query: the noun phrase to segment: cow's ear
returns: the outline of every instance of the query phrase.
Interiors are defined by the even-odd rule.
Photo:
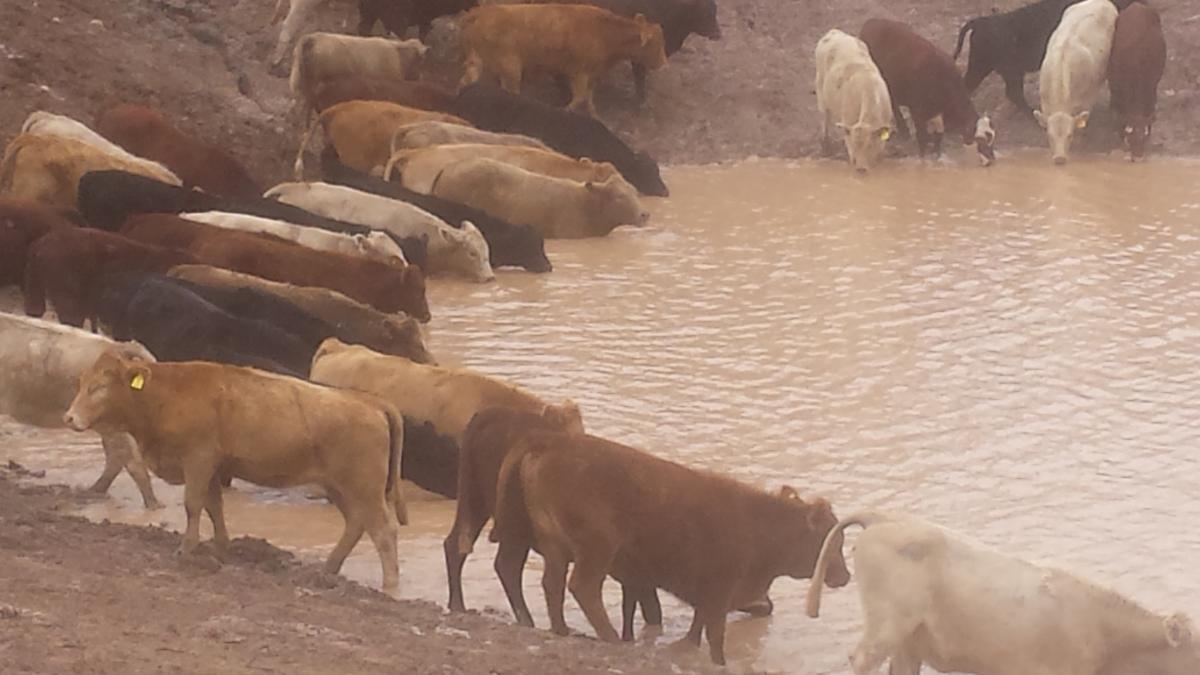
[[[148,366],[143,362],[124,362],[122,370],[124,379],[128,385],[132,390],[139,391],[144,390],[150,381],[151,377],[151,372]]]
[[[784,485],[778,489],[777,495],[781,498],[792,500],[801,501],[801,498],[798,492],[792,486]]]
[[[1038,124],[1043,128],[1047,126],[1045,117],[1040,109],[1035,109],[1031,112],[1033,112],[1034,117]]]
[[[1086,128],[1090,115],[1090,111],[1083,111],[1075,116],[1075,125],[1077,129],[1082,129]]]
[[[822,525],[822,521],[827,521],[833,518],[833,514],[832,507],[828,500],[821,498],[817,498],[808,504],[807,523],[811,529],[817,529]]]

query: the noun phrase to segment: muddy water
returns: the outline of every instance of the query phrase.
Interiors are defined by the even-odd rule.
[[[1163,160],[1141,165],[1098,159],[1056,170],[1040,155],[1007,158],[992,169],[895,163],[863,181],[839,165],[749,162],[733,167],[675,169],[668,174],[674,196],[653,205],[652,225],[597,241],[552,243],[553,275],[502,273],[498,285],[433,285],[435,347],[442,358],[515,381],[550,398],[569,396],[581,403],[591,432],[764,485],[789,484],[831,497],[840,513],[874,507],[914,512],[1024,557],[1052,561],[1114,586],[1158,610],[1185,610],[1200,619],[1200,459],[1200,162]],[[821,620],[803,617],[805,583],[781,578],[773,588],[777,611],[772,619],[740,619],[730,628],[730,655],[736,664],[790,673],[842,673],[861,624],[855,586],[828,593]],[[331,508],[288,493],[265,492],[240,484],[228,507],[230,527],[318,557],[329,550],[341,525]],[[416,504],[402,543],[402,596],[445,602],[440,542],[452,515],[451,502]],[[88,483],[100,469],[97,446],[72,434],[39,432],[0,426],[0,454],[48,471],[48,478]],[[145,515],[127,478],[120,479],[110,499],[87,507],[90,517],[181,525],[180,491],[155,483],[171,505],[166,512]],[[509,615],[489,565],[493,546],[482,541],[466,572],[467,605]],[[348,564],[348,575],[378,584],[378,564],[365,541]],[[681,636],[690,614],[670,602],[663,643]],[[535,559],[526,578],[536,620],[545,627]],[[591,632],[570,600],[572,627]]]

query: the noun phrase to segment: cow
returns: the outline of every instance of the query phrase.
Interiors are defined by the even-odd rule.
[[[431,29],[433,20],[442,16],[454,15],[471,9],[479,4],[479,0],[358,0],[360,20],[357,31],[363,35],[369,34],[377,22],[381,22],[387,31],[398,36],[403,36],[410,26],[417,26],[420,39],[425,40]]]
[[[394,153],[385,167],[383,178],[390,181],[392,169],[400,170],[402,184],[412,190],[426,194],[431,192],[433,182],[445,168],[460,161],[486,157],[539,174],[581,182],[603,182],[614,177],[636,195],[636,190],[623,179],[613,165],[607,162],[594,162],[588,159],[575,159],[559,153],[535,148],[464,143],[411,150],[401,150]]]
[[[525,134],[540,139],[553,149],[571,157],[611,162],[643,195],[665,197],[669,196],[668,188],[662,179],[658,165],[653,158],[642,152],[635,152],[600,121],[590,117],[557,108],[523,96],[512,94],[496,86],[480,82],[461,89],[451,112],[481,129],[497,132]]]
[[[0,287],[21,283],[24,273],[28,248],[39,238],[53,230],[73,228],[77,225],[72,219],[73,211],[57,209],[35,202],[0,197]]]
[[[328,385],[368,391],[389,401],[409,419],[418,422],[430,421],[438,432],[451,438],[461,446],[466,428],[474,414],[483,408],[501,406],[541,414],[548,404],[542,399],[521,388],[467,369],[418,364],[406,359],[380,354],[360,345],[348,345],[334,338],[325,341],[314,356],[311,373],[311,381]]]
[[[270,236],[225,230],[167,214],[145,214],[129,218],[121,230],[122,234],[138,241],[176,248],[187,252],[194,261],[294,285],[323,287],[335,290],[384,312],[402,311],[422,322],[428,322],[431,317],[425,294],[424,278],[419,268],[411,265],[403,266],[321,251],[315,251]]]
[[[192,256],[184,252],[138,242],[116,234],[85,228],[65,228],[52,231],[41,237],[29,248],[22,287],[25,314],[41,318],[46,312],[47,299],[52,303],[60,323],[82,328],[85,320],[91,319],[94,328],[99,299],[107,278],[116,273],[147,272],[164,272],[174,265],[196,262]]]
[[[151,166],[163,176],[173,176],[176,183],[180,182],[178,177],[165,166],[160,163],[135,155],[76,120],[72,118],[43,111],[35,111],[28,116],[22,126],[21,132],[71,138],[88,144],[104,152],[121,157],[130,162],[141,163],[145,166]]]
[[[289,82],[296,108],[302,112],[307,123],[309,111],[314,109],[317,90],[321,85],[338,81],[363,79],[387,81],[392,80],[415,80],[428,48],[418,40],[396,40],[378,37],[363,37],[321,32],[305,35],[295,47]]]
[[[312,113],[318,113],[338,104],[355,100],[370,100],[390,102],[413,108],[443,113],[452,106],[456,95],[454,91],[431,82],[370,78],[354,75],[348,75],[332,80],[319,81],[313,88],[310,111],[305,113],[306,123]]]
[[[696,612],[688,640],[698,646],[702,630],[707,635],[711,660],[724,665],[724,636],[727,612],[762,598],[776,576],[812,577],[822,543],[838,521],[828,500],[817,498],[805,503],[791,487],[772,494],[719,475],[695,470],[592,435],[532,431],[525,435],[505,459],[498,477],[495,523],[491,538],[504,546],[532,541],[545,560],[543,583],[553,631],[564,636],[568,631],[562,614],[568,562],[575,562],[568,586],[599,638],[606,641],[618,640],[601,599],[602,582],[609,573],[626,584],[662,588],[690,604]],[[849,582],[849,574],[840,558],[827,583],[836,588]],[[497,568],[521,570],[497,559]]]
[[[299,35],[304,25],[310,18],[315,10],[327,0],[276,0],[276,5],[270,22],[271,26],[282,21],[279,37],[269,59],[270,71],[281,76],[289,50]],[[287,6],[286,17],[284,10],[285,2]]]
[[[583,0],[576,3],[595,6],[625,17],[633,18],[640,14],[649,21],[661,27],[664,40],[664,53],[668,58],[680,50],[689,35],[696,34],[711,40],[720,40],[721,32],[717,17],[716,0]],[[644,102],[646,97],[646,67],[636,61],[632,61],[632,69],[638,100]],[[553,4],[554,0],[531,0],[537,3],[549,3]]]
[[[392,138],[397,127],[421,121],[441,121],[468,125],[466,121],[453,115],[422,110],[384,101],[347,101],[326,109],[317,116],[302,138],[294,165],[294,176],[297,181],[303,180],[304,167],[303,158],[305,150],[317,128],[323,126],[328,139],[343,162],[362,171],[371,172],[377,169],[381,171],[387,160]]]
[[[1085,0],[1067,8],[1049,41],[1040,74],[1041,107],[1033,113],[1039,124],[1046,130],[1053,160],[1056,165],[1065,164],[1074,131],[1086,127],[1091,107],[1098,98],[1105,79],[1118,11],[1110,0]]]
[[[866,173],[879,159],[890,136],[893,110],[886,83],[863,41],[837,29],[832,29],[820,39],[815,50],[816,71],[815,86],[818,109],[821,116],[821,140],[823,153],[833,153],[833,143],[830,137],[831,126],[841,131],[851,166],[860,174]]]
[[[80,376],[104,351],[118,349],[126,358],[153,361],[154,357],[138,343],[117,343],[103,336],[39,319],[0,313],[0,414],[6,414],[21,423],[46,428],[63,427],[63,416],[76,392]],[[133,439],[124,433],[102,433],[101,440],[105,456],[105,469],[88,491],[104,494],[123,469],[136,483],[146,509],[161,509],[162,505],[154,494],[149,475]]]
[[[198,139],[177,129],[159,111],[145,106],[130,104],[119,104],[105,111],[97,118],[96,127],[101,134],[133,153],[161,163],[175,173],[185,185],[199,188],[212,194],[232,198],[253,197],[261,193],[261,188],[244,167],[221,146]]]
[[[396,128],[391,145],[392,154],[403,149],[418,149],[441,145],[470,144],[479,144],[535,148],[550,151],[549,147],[539,140],[525,135],[490,132],[460,125],[441,122],[421,122]]]
[[[459,229],[450,226],[435,216],[409,203],[338,185],[316,182],[312,183],[284,183],[270,189],[265,196],[329,217],[388,232],[401,237],[421,236],[427,239],[427,270],[431,273],[452,273],[477,282],[494,281],[495,275],[489,261],[488,244],[477,228],[469,222]]]
[[[170,484],[183,485],[187,523],[179,551],[189,555],[198,547],[200,513],[206,510],[213,524],[213,544],[218,557],[227,550],[229,538],[224,519],[219,472],[260,485],[278,488],[313,483],[322,486],[345,518],[345,530],[327,560],[324,571],[335,575],[365,530],[372,539],[381,560],[383,589],[390,590],[398,586],[397,525],[408,522],[399,482],[403,418],[386,402],[360,393],[341,391],[248,368],[202,362],[153,363],[128,360],[108,351],[80,378],[79,391],[63,418],[71,429],[131,433],[151,470]]]
[[[161,361],[207,361],[255,367],[266,371],[303,378],[307,375],[313,352],[296,337],[261,319],[236,316],[211,303],[176,280],[156,275],[129,274],[118,276],[107,283],[98,303],[97,317],[115,339],[136,341],[144,345]]]
[[[431,195],[463,203],[509,221],[531,224],[544,238],[580,238],[604,236],[620,225],[641,226],[650,216],[641,206],[635,191],[616,175],[603,182],[590,181],[585,183],[547,176],[487,158],[480,158],[456,163],[443,170],[433,184]]]
[[[853,525],[862,526],[853,555],[865,622],[863,638],[849,659],[856,675],[872,675],[890,658],[890,673],[917,674],[924,663],[941,672],[960,672],[993,675],[1096,675],[1112,664],[1143,653],[1180,651],[1194,648],[1191,624],[1185,615],[1159,616],[1112,591],[1059,569],[1040,566],[964,539],[960,535],[910,516],[866,511],[842,520],[828,533],[807,598],[807,614],[817,618],[826,564],[831,559],[840,565],[845,528]]]
[[[269,234],[314,250],[321,250],[381,261],[391,260],[407,264],[402,250],[392,238],[381,232],[371,232],[364,234],[346,234],[243,214],[214,211],[182,214],[185,219],[234,230]]]
[[[415,192],[393,182],[388,182],[345,166],[329,153],[323,153],[322,158],[322,176],[326,182],[341,185],[410,203],[436,216],[453,227],[463,227],[469,221],[479,229],[488,243],[490,264],[495,268],[510,266],[519,267],[534,273],[552,272],[553,267],[545,252],[544,238],[530,225],[512,223],[461,203]]]
[[[649,22],[640,14],[631,19],[588,5],[489,5],[470,10],[461,22],[462,37],[467,54],[461,87],[475,82],[486,72],[498,75],[503,88],[514,94],[520,94],[523,70],[546,70],[570,78],[571,99],[567,106],[568,110],[585,110],[593,117],[597,117],[593,97],[594,81],[616,62],[630,60],[652,71],[666,63],[662,27]]]
[[[235,199],[221,198],[197,190],[168,185],[140,176],[119,171],[98,171],[85,174],[80,181],[78,203],[84,218],[92,226],[114,232],[132,215],[150,213],[172,213],[216,211],[246,214],[339,233],[369,236],[373,231],[369,228],[327,218],[275,200],[258,197]],[[426,242],[418,238],[406,238],[389,235],[400,246],[406,261],[419,267],[426,266]]]
[[[256,296],[267,294],[283,300],[324,323],[333,329],[331,336],[352,344],[361,344],[377,352],[409,359],[418,363],[435,364],[436,360],[427,348],[418,323],[411,317],[383,313],[338,292],[323,288],[297,286],[268,280],[250,275],[203,265],[181,265],[173,268],[168,272],[169,276],[217,290],[253,290]],[[244,311],[260,315],[267,311],[250,306]],[[289,324],[280,323],[294,334],[301,334]],[[243,313],[230,308],[227,303],[217,303],[234,313]],[[275,321],[280,321],[274,311],[268,315]]]
[[[965,145],[974,144],[984,166],[990,165],[995,159],[994,147],[995,133],[988,117],[978,114],[963,84],[961,76],[951,57],[901,22],[875,18],[865,22],[859,34],[886,83],[892,108],[895,127],[902,137],[907,137],[909,129],[899,108],[908,107],[915,129],[919,153],[923,157],[930,148],[936,156],[941,155],[942,133],[960,134]]]
[[[118,155],[108,153],[88,143],[67,137],[36,134],[21,134],[10,142],[0,163],[0,193],[7,192],[10,197],[39,201],[49,205],[73,209],[76,205],[77,189],[81,177],[90,171],[109,169],[117,169],[145,176],[167,183],[178,184],[178,179],[172,174],[159,169],[157,164],[137,158],[130,160]]]
[[[1146,4],[1133,3],[1119,13],[1115,26],[1107,73],[1107,77],[1111,94],[1111,106],[1116,114],[1120,137],[1130,152],[1130,161],[1137,161],[1144,157],[1155,113],[1158,84],[1163,74],[1166,60],[1166,47],[1158,12]]]

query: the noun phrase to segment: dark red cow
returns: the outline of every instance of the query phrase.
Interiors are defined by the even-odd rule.
[[[24,275],[27,250],[37,239],[54,230],[75,227],[78,214],[35,202],[10,198],[0,198],[0,287],[13,284],[20,284]]]
[[[1163,74],[1166,60],[1166,48],[1159,13],[1148,5],[1138,2],[1130,5],[1119,14],[1114,35],[1108,70],[1108,78],[1111,95],[1111,106],[1116,114],[1120,137],[1129,149],[1132,162],[1143,158],[1154,118],[1158,84]]]

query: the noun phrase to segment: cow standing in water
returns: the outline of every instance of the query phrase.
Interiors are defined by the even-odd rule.
[[[832,141],[829,136],[831,127],[835,127],[842,132],[851,165],[859,173],[864,173],[872,167],[882,154],[891,132],[892,106],[887,86],[864,41],[833,28],[818,41],[815,52],[816,70],[815,86],[818,108],[821,115],[821,141],[823,153],[832,154]]]
[[[1153,122],[1157,98],[1157,88],[1165,67],[1166,48],[1159,15],[1153,8],[1141,3],[1134,3],[1119,13],[1117,18],[1108,68],[1108,78],[1111,95],[1111,105],[1116,114],[1120,137],[1129,150],[1131,162],[1143,158]]]

